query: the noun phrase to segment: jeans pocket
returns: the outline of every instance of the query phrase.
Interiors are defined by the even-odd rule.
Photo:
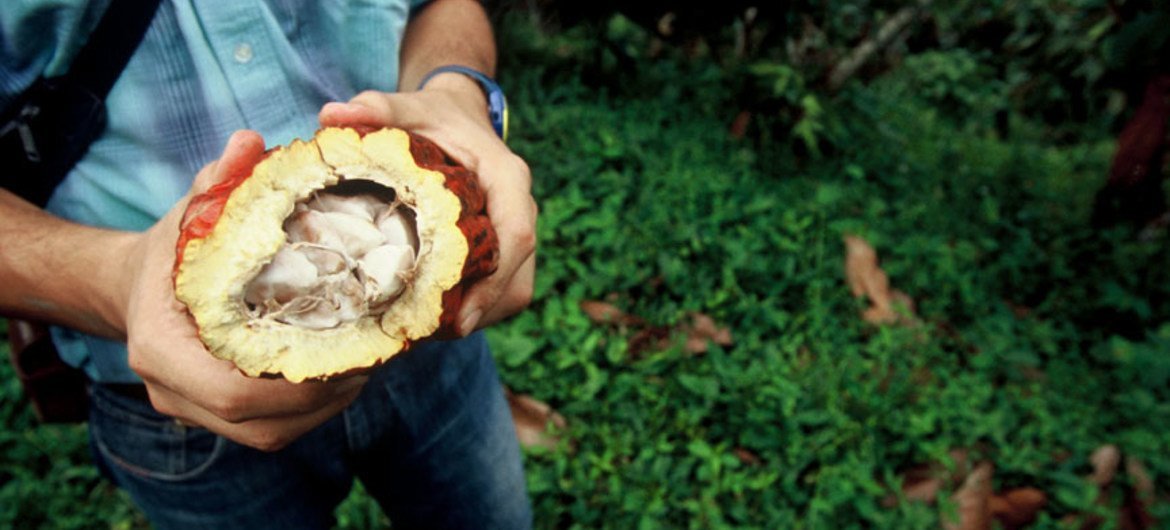
[[[92,401],[90,419],[90,435],[96,449],[109,464],[119,470],[141,477],[167,481],[179,481],[194,478],[212,466],[226,448],[224,439],[205,429],[185,426],[171,418],[156,412],[149,403],[115,393],[94,384],[92,391]]]

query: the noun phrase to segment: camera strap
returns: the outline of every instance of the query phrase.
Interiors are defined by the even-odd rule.
[[[105,127],[105,99],[142,40],[161,0],[112,0],[107,9],[64,75],[52,78],[40,78],[14,101],[0,116],[0,161],[6,169],[0,176],[0,185],[40,206],[44,205],[55,188]]]

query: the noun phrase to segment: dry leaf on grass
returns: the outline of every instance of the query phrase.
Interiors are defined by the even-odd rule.
[[[734,342],[729,327],[719,325],[710,316],[696,312],[690,314],[690,321],[667,327],[651,325],[640,317],[627,313],[611,303],[597,300],[584,300],[579,303],[580,310],[595,324],[615,325],[632,332],[628,342],[628,352],[632,355],[637,355],[643,352],[663,350],[672,346],[672,337],[681,332],[684,338],[683,348],[686,352],[694,354],[707,353],[711,341],[722,346],[729,346]]]
[[[908,484],[903,486],[903,493],[908,500],[929,503],[933,503],[937,498],[938,493],[942,485],[942,480],[937,478],[931,478]]]
[[[1140,529],[1152,528],[1156,527],[1158,522],[1151,513],[1149,508],[1155,500],[1156,493],[1154,483],[1143,463],[1138,458],[1126,457],[1125,462],[1125,469],[1130,481],[1132,490],[1123,509],[1127,512],[1125,518],[1129,528]]]
[[[743,447],[735,447],[732,452],[741,463],[751,466],[759,466],[762,462],[761,458],[753,452]]]
[[[944,530],[991,530],[991,519],[990,501],[992,494],[992,481],[994,473],[994,465],[987,461],[977,464],[957,491],[952,495],[951,500],[956,508],[956,515],[944,514],[942,524]]]
[[[888,277],[879,269],[876,252],[866,241],[856,236],[847,235],[843,238],[846,246],[846,259],[845,268],[846,280],[854,297],[866,296],[871,292],[883,292],[888,290]]]
[[[736,114],[729,127],[729,134],[734,139],[742,139],[746,134],[752,115],[749,111],[743,110]]]
[[[1155,495],[1153,483],[1140,460],[1125,457],[1125,472],[1129,478],[1129,484],[1115,484],[1116,476],[1123,459],[1119,447],[1107,443],[1094,451],[1089,460],[1093,468],[1092,473],[1085,478],[1098,487],[1099,491],[1097,502],[1098,506],[1107,506],[1111,504],[1112,490],[1117,487],[1125,487],[1125,501],[1116,516],[1107,518],[1095,513],[1072,514],[1063,519],[1067,526],[1072,526],[1084,530],[1094,530],[1105,527],[1110,520],[1114,520],[1123,530],[1142,530],[1157,527],[1157,522],[1149,512],[1148,507]]]
[[[527,395],[518,395],[505,388],[505,393],[510,407],[517,436],[522,446],[529,447],[542,447],[548,449],[555,449],[559,441],[558,437],[548,433],[549,422],[558,429],[564,429],[567,424],[565,419],[548,405]]]
[[[625,325],[638,322],[640,319],[626,313],[614,305],[606,302],[593,300],[584,300],[579,303],[580,308],[592,322],[599,324],[616,324]]]
[[[1108,444],[1100,447],[1094,451],[1089,460],[1093,467],[1093,471],[1089,478],[1093,483],[1101,487],[1109,486],[1113,481],[1121,461],[1121,454],[1116,445]]]
[[[889,324],[913,321],[914,307],[913,300],[903,292],[890,288],[888,275],[879,267],[877,253],[869,243],[857,236],[848,235],[843,239],[846,247],[845,270],[846,280],[854,297],[866,297],[872,305],[862,313],[862,317],[865,321],[875,324]]]
[[[709,348],[709,342],[713,342],[722,346],[730,346],[733,342],[729,327],[719,327],[712,318],[702,313],[693,313],[690,325],[683,326],[683,330],[686,334],[686,341],[684,347],[687,352],[694,354],[706,353]]]
[[[1085,479],[1099,488],[1096,505],[1103,506],[1107,504],[1110,496],[1109,492],[1121,461],[1121,453],[1115,445],[1107,444],[1096,449],[1088,458],[1093,470]],[[1082,530],[1095,530],[1104,526],[1105,520],[1101,515],[1094,513],[1069,514],[1062,520],[1065,526],[1078,528]]]
[[[935,502],[944,482],[943,478],[938,476],[927,476],[918,478],[915,480],[909,480],[903,483],[902,492],[907,500],[929,503]]]
[[[919,502],[934,503],[937,499],[939,492],[944,488],[949,487],[968,473],[967,451],[962,449],[949,450],[950,465],[938,463],[916,465],[901,472],[901,493],[906,500]],[[898,503],[898,497],[892,494],[883,499],[883,506],[892,507]]]
[[[1024,528],[1036,519],[1039,512],[1047,503],[1047,497],[1045,493],[1035,488],[1017,488],[991,496],[989,503],[989,509],[992,515],[1005,530],[1015,530]]]
[[[1130,477],[1134,491],[1140,496],[1152,500],[1155,494],[1154,483],[1142,461],[1133,457],[1126,457],[1126,473]]]
[[[669,348],[671,344],[670,337],[671,331],[669,328],[658,326],[648,326],[640,329],[631,335],[627,342],[627,350],[630,355],[637,356],[648,351],[660,351]]]
[[[915,502],[934,503],[946,480],[945,473],[936,465],[920,464],[901,472],[901,497],[908,501]],[[896,494],[892,493],[883,498],[882,505],[888,508],[896,506],[900,500]]]
[[[996,520],[1003,529],[1012,530],[1023,528],[1035,520],[1039,512],[1047,503],[1047,495],[1036,488],[1027,487],[1017,488],[997,493],[993,489],[994,465],[987,461],[980,462],[971,469],[966,450],[958,449],[949,452],[952,465],[930,464],[917,465],[902,472],[902,495],[906,500],[930,503],[935,502],[943,489],[953,487],[956,482],[962,482],[950,497],[956,512],[942,514],[942,527],[947,530],[983,530],[992,528],[992,522]],[[882,502],[887,508],[897,504],[897,497],[889,496]]]

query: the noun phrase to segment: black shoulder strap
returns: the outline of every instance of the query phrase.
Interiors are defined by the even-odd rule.
[[[44,206],[54,190],[106,127],[104,100],[141,42],[159,5],[161,0],[112,0],[98,24],[64,75],[52,78],[41,77],[0,114],[0,185],[35,204]]]
[[[84,46],[72,63],[66,76],[103,101],[127,64],[143,38],[158,7],[160,0],[112,0],[110,4]]]

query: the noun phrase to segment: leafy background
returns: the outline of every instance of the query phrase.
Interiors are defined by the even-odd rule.
[[[587,7],[552,1],[506,4],[497,10],[503,82],[512,108],[512,147],[529,161],[540,208],[538,281],[530,310],[488,331],[507,387],[551,405],[565,421],[525,455],[538,528],[993,528],[1136,528],[1170,524],[1170,356],[1167,232],[1090,224],[1095,192],[1104,184],[1118,132],[1136,104],[1144,74],[1161,66],[1165,7],[1156,2],[1018,0],[998,2],[792,2],[765,9],[734,2],[707,12],[670,12],[653,2],[622,10],[604,1]],[[146,521],[90,466],[83,427],[37,425],[8,366],[0,378],[0,526],[39,528],[145,527]],[[875,298],[853,296],[845,275],[845,235],[857,236],[875,248],[889,283],[914,301],[893,324],[876,325],[860,317]],[[1025,521],[979,516],[967,506],[1023,490],[1042,496]],[[389,524],[359,487],[337,511],[340,528],[371,528]],[[832,82],[833,72],[904,12],[911,18],[843,81]],[[712,319],[732,340],[695,343],[695,315]],[[1108,481],[1100,477],[1102,454],[1124,462]],[[978,470],[994,466],[984,490],[972,489]]]

